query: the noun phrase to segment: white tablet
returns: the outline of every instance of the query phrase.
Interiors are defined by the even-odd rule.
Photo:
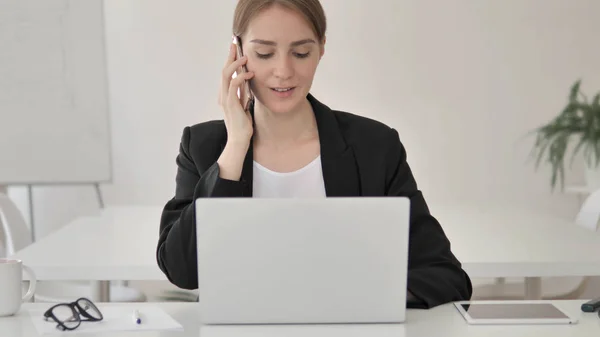
[[[469,324],[575,324],[578,320],[554,305],[550,302],[544,301],[461,301],[453,303],[455,306]]]

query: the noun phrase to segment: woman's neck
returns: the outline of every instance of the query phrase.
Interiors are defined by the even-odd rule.
[[[296,143],[312,139],[317,135],[317,127],[315,117],[310,102],[306,99],[296,110],[284,114],[274,113],[258,102],[256,102],[254,115],[255,125],[255,142],[262,145],[267,144],[271,147],[282,148],[286,148]]]

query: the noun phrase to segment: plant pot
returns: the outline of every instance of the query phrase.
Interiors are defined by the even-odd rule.
[[[600,166],[596,168],[591,168],[586,165],[584,170],[586,186],[592,190],[593,191],[599,190],[600,188]]]

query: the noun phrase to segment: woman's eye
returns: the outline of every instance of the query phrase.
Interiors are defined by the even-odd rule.
[[[273,54],[274,53],[266,54],[256,53],[256,56],[261,59],[266,59],[270,58]]]
[[[295,56],[299,58],[307,58],[310,54],[310,52],[306,52],[308,53],[294,53]]]
[[[306,58],[310,55],[310,52],[304,53],[297,53],[293,52],[294,56],[301,59]],[[258,58],[263,59],[267,59],[273,56],[273,53],[266,54],[262,54],[257,52],[256,55]]]

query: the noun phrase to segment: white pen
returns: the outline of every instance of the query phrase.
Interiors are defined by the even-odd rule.
[[[141,320],[140,315],[138,310],[134,310],[133,313],[133,319],[134,323],[139,324],[141,324]]]

